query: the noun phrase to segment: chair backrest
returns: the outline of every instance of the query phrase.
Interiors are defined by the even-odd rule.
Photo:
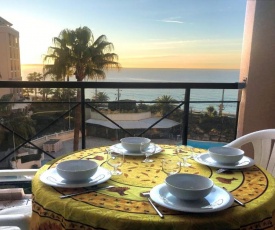
[[[21,229],[19,230],[29,230],[30,228],[30,223],[31,217],[27,215],[21,214],[7,214],[3,215],[0,215],[0,230],[3,229],[16,229],[10,227],[17,227]],[[8,227],[10,228],[5,228],[4,226]]]
[[[265,129],[267,130],[262,130],[250,133],[240,137],[225,146],[232,147],[240,148],[244,145],[250,143],[252,144],[254,151],[254,159],[256,163],[257,164],[263,167],[269,171],[275,178],[275,150],[274,146],[275,136],[275,129]]]
[[[30,229],[30,225],[32,212],[32,205],[30,201],[29,204],[25,205],[17,206],[0,210],[0,226],[10,226],[15,226],[20,228],[20,230],[28,230]],[[1,230],[2,228],[0,227],[0,229]]]

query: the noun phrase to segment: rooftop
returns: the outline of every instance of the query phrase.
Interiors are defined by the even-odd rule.
[[[0,16],[0,26],[6,26],[11,27],[13,24],[7,21],[3,18]]]

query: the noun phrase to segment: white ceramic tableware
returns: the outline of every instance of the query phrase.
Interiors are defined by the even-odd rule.
[[[81,181],[77,182],[73,181],[67,181],[62,177],[58,174],[56,168],[51,168],[43,172],[40,176],[40,180],[47,185],[55,187],[66,188],[77,188],[88,187],[101,184],[105,182],[111,178],[111,174],[110,171],[104,168],[99,166],[95,174],[86,181]]]
[[[98,164],[96,162],[88,160],[69,160],[58,163],[56,169],[57,173],[63,178],[68,181],[75,182],[83,181],[87,181],[89,178],[95,174],[98,168]]]
[[[145,146],[143,147],[147,148],[149,147],[151,140],[147,138],[141,137],[125,137],[127,138],[122,138],[120,141],[124,149],[125,148],[127,151],[132,152],[140,152],[140,147],[141,143],[145,143]]]
[[[245,156],[243,156],[243,158],[241,160],[234,164],[223,164],[219,163],[212,158],[211,158],[209,153],[208,152],[206,153],[198,154],[198,155],[194,157],[194,160],[199,163],[204,165],[217,168],[236,169],[241,169],[248,168],[254,165],[255,163],[255,162],[252,158]]]
[[[151,190],[150,195],[151,199],[156,203],[162,206],[173,210],[194,213],[210,213],[220,211],[228,208],[232,206],[234,199],[232,195],[228,192],[218,186],[214,185],[210,193],[205,197],[203,199],[193,200],[192,201],[180,199],[174,196],[169,192],[165,183],[154,186]],[[212,208],[206,208],[204,207],[211,205]]]
[[[211,191],[214,184],[212,180],[206,177],[199,175],[183,173],[181,174],[176,174],[168,176],[165,180],[166,185],[169,192],[176,197],[180,199],[187,200],[194,200],[201,199],[208,195]]]
[[[219,163],[224,164],[233,164],[239,161],[243,158],[244,154],[244,151],[240,149],[236,148],[228,147],[213,147],[208,149],[210,157]]]
[[[111,146],[110,147],[111,150],[119,153],[123,153],[126,156],[135,156],[142,157],[146,154],[140,152],[136,152],[136,153],[128,151],[124,148],[123,148],[121,143],[116,144]],[[155,145],[156,149],[154,154],[158,154],[161,153],[162,149],[159,145]],[[148,148],[149,148],[149,149],[154,147],[154,144],[153,146],[151,142]]]

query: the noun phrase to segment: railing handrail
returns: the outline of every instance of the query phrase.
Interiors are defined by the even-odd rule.
[[[183,119],[182,140],[182,144],[187,144],[188,124],[188,119],[189,103],[201,103],[206,101],[190,101],[190,91],[193,89],[233,89],[237,90],[245,88],[246,82],[237,82],[227,83],[217,82],[213,83],[205,82],[142,82],[109,82],[101,81],[103,82],[84,81],[80,82],[76,81],[42,81],[38,82],[32,81],[0,81],[0,88],[73,88],[81,90],[81,97],[80,101],[68,102],[77,104],[73,106],[81,105],[81,110],[82,130],[85,130],[85,105],[88,105],[85,99],[85,89],[93,89],[97,88],[108,89],[179,89],[186,90],[182,92],[185,96],[184,100],[179,101],[184,107]],[[85,134],[82,137],[82,149],[86,148],[85,139]],[[29,143],[33,137],[27,139],[20,137],[26,142],[24,143]],[[239,110],[239,100],[230,102],[237,103],[237,114]],[[19,102],[12,102],[15,103],[40,103],[38,102]],[[168,116],[171,113],[168,113],[161,118],[158,122],[162,119]],[[224,103],[231,101],[223,101]],[[98,111],[93,107],[94,110]],[[3,101],[2,103],[7,103]],[[208,103],[211,101],[207,101]],[[51,122],[54,123],[55,121]],[[39,131],[42,132],[43,130]]]
[[[119,88],[124,89],[122,88],[135,89],[153,89],[151,88],[157,89],[161,89],[165,88],[170,89],[182,89],[186,88],[201,89],[241,89],[245,88],[245,82],[223,83],[212,83],[204,82],[206,83],[198,82],[94,82],[90,81],[74,82],[69,82],[47,81],[36,82],[28,81],[0,81],[0,88],[40,88],[38,87],[45,88]]]
[[[39,169],[1,169],[0,171],[0,175],[1,177],[6,176],[34,176],[38,170]]]

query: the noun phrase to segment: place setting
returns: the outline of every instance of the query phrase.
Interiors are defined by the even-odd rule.
[[[142,137],[126,137],[121,139],[120,138],[120,143],[110,146],[110,150],[119,153],[123,154],[126,156],[145,156],[149,157],[149,155],[157,154],[161,152],[162,148],[151,141],[151,139]]]
[[[211,179],[200,175],[183,173],[177,173],[169,175],[165,180],[165,183],[160,184],[152,188],[150,192],[150,197],[153,201],[159,205],[167,208],[172,210],[185,212],[198,213],[205,213],[221,211],[230,207],[234,203],[234,198],[231,193],[220,187],[215,185]]]
[[[231,193],[220,187],[215,185],[213,181],[209,178],[196,174],[180,173],[182,165],[180,163],[181,161],[175,158],[170,158],[162,160],[162,170],[167,176],[165,179],[164,183],[157,185],[151,189],[150,193],[150,197],[153,201],[159,205],[167,208],[172,210],[185,212],[202,213],[215,212],[223,210],[228,208],[234,203],[234,198]]]
[[[224,169],[219,172],[226,171],[226,169],[245,169],[250,167],[254,165],[255,163],[253,159],[244,155],[244,151],[240,149],[236,148],[228,147],[222,146],[224,147],[215,147],[209,148],[208,152],[200,154],[198,154],[194,156],[194,160],[199,163],[208,166],[222,169]]]
[[[105,182],[111,178],[111,172],[104,168],[99,166],[95,161],[87,160],[68,160],[59,163],[55,168],[51,168],[47,170],[40,175],[40,180],[44,183],[51,186],[63,188],[77,188],[93,186],[101,184]]]

